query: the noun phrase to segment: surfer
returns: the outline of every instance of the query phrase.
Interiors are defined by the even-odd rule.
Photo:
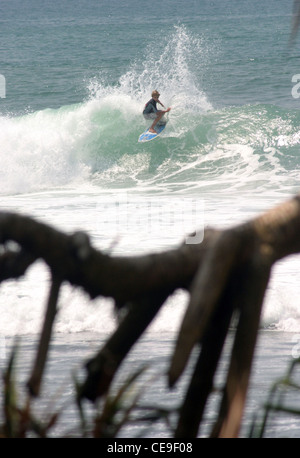
[[[158,110],[157,107],[157,103],[159,103],[162,107],[166,107],[160,102],[159,98],[160,94],[157,90],[155,90],[151,93],[152,97],[146,104],[143,111],[143,116],[144,114],[145,119],[154,119],[154,120],[150,128],[149,127],[149,132],[156,133],[155,129],[154,128],[155,126],[165,113],[169,112],[171,109],[170,107],[165,110]]]

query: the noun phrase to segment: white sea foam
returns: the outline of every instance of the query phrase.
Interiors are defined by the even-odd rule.
[[[196,226],[217,224],[220,228],[243,221],[260,211],[264,211],[290,193],[299,182],[295,171],[298,159],[293,150],[297,137],[296,128],[282,110],[282,117],[270,106],[244,106],[219,110],[213,108],[201,87],[201,66],[208,57],[209,51],[203,39],[190,33],[183,27],[176,28],[160,42],[160,55],[149,46],[142,59],[132,63],[130,69],[121,76],[117,85],[111,85],[101,74],[87,83],[89,96],[80,104],[65,106],[58,109],[46,109],[18,117],[0,117],[0,190],[2,208],[26,212],[68,231],[79,228],[88,231],[98,247],[104,249],[118,240],[115,252],[129,254],[165,248],[181,242],[192,229],[183,226],[192,219],[184,213],[186,200],[204,202],[204,211],[199,221],[191,221]],[[1,329],[3,333],[36,332],[40,325],[41,309],[45,301],[48,282],[46,274],[38,274],[41,288],[34,288],[35,276],[13,286],[14,282],[3,286],[2,291],[5,303]],[[298,291],[294,282],[288,285],[284,282],[288,275],[277,273],[275,287],[271,286],[266,301],[263,318],[264,324],[287,330],[296,330],[300,321],[297,312]],[[97,322],[102,330],[100,309],[108,313],[109,305],[90,308],[87,299],[80,295],[64,302],[61,318],[57,325],[62,332],[96,331]],[[154,87],[160,89],[162,102],[172,106],[165,137],[146,146],[140,146],[136,139],[146,125],[141,112]],[[173,222],[164,225],[152,212],[152,227],[143,228],[136,222],[149,220],[149,204],[165,216],[170,214],[170,198],[179,210]],[[127,218],[126,225],[116,225],[116,204],[122,212],[119,196],[127,193],[132,218]],[[180,314],[184,305],[177,297],[172,308],[169,303],[166,310]],[[154,329],[168,329],[170,319],[156,321]],[[18,323],[11,319],[15,303],[20,307]],[[77,319],[71,322],[72,310],[76,310]],[[106,226],[96,225],[100,215]],[[283,145],[286,149],[284,155],[280,149]],[[109,320],[109,327],[114,325],[113,320]]]

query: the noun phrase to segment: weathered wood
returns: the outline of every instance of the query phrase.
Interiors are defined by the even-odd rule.
[[[110,256],[92,247],[86,235],[80,232],[69,235],[59,231],[46,224],[36,221],[29,217],[12,213],[0,212],[0,243],[4,243],[10,240],[16,242],[28,253],[32,255],[32,260],[42,259],[57,276],[73,285],[84,288],[92,299],[98,296],[111,297],[120,305],[131,300],[136,300],[149,292],[158,291],[162,288],[184,288],[188,286],[193,277],[203,253],[207,248],[208,242],[214,231],[208,230],[205,242],[200,245],[191,245],[183,244],[176,249],[167,250],[164,252],[130,257]]]
[[[78,393],[79,397],[95,401],[107,391],[123,360],[168,298],[177,289],[183,288],[190,292],[190,300],[178,336],[168,373],[169,386],[173,386],[184,371],[194,346],[199,347],[200,351],[180,413],[175,435],[179,437],[196,437],[213,383],[233,312],[239,314],[220,411],[212,433],[212,437],[236,437],[239,433],[248,388],[264,297],[273,264],[284,257],[300,252],[300,196],[298,195],[252,220],[224,231],[207,229],[202,244],[183,244],[174,249],[159,253],[128,257],[111,256],[93,248],[87,235],[81,232],[65,234],[47,225],[17,214],[0,212],[0,242],[4,247],[9,240],[19,244],[19,251],[11,251],[5,248],[0,255],[0,281],[22,275],[30,264],[41,258],[49,267],[54,279],[36,361],[29,385],[32,394],[38,393],[52,331],[60,285],[65,281],[82,288],[93,298],[99,296],[112,297],[118,308],[124,307],[128,311],[116,330],[106,343],[86,365],[87,374]]]
[[[80,390],[79,397],[88,399],[94,401],[99,397],[106,393],[114,377],[122,362],[132,347],[137,341],[151,322],[168,296],[168,292],[158,294],[150,295],[144,298],[142,302],[131,304],[128,312],[116,330],[96,356],[92,358],[86,363],[87,377]]]
[[[36,259],[35,257],[23,250],[18,251],[14,251],[7,249],[0,256],[0,282],[9,279],[15,279],[20,277],[24,275],[24,274],[28,268]]]
[[[219,299],[222,294],[232,267],[240,247],[240,239],[235,235],[234,231],[226,231],[217,236],[210,244],[210,248],[207,252],[195,275],[191,288],[190,299],[185,315],[183,319],[169,371],[169,383],[172,387],[183,371],[186,365],[191,352],[195,344],[201,341],[208,325],[216,309]]]
[[[269,278],[270,272],[270,264],[259,255],[252,254],[252,262],[248,263],[241,278],[240,286],[236,294],[235,301],[239,303],[239,318],[236,331],[234,343],[232,350],[229,369],[218,419],[212,432],[212,437],[238,437],[242,419],[248,388],[254,354],[258,332],[263,301]]]
[[[34,397],[39,395],[42,378],[47,359],[54,321],[55,317],[57,313],[57,303],[60,289],[61,285],[61,281],[54,277],[52,280],[43,326],[37,352],[36,358],[30,379],[28,380],[27,384],[29,391]]]
[[[232,316],[233,311],[228,297],[226,293],[223,298],[224,303],[224,307],[219,307],[216,311],[202,340],[201,347],[199,342],[199,353],[187,391],[185,398],[181,406],[179,417],[175,433],[175,438],[192,438],[197,437],[207,402],[214,385],[214,377],[227,335]],[[228,306],[225,305],[228,300]]]

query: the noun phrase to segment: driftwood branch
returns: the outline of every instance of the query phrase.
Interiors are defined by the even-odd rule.
[[[183,245],[177,249],[169,250],[164,253],[152,254],[130,258],[109,256],[95,249],[91,246],[87,235],[81,232],[69,235],[63,233],[47,225],[27,217],[11,213],[0,213],[0,244],[11,240],[16,242],[27,252],[32,256],[32,260],[43,259],[56,276],[73,285],[84,288],[93,300],[96,296],[112,297],[120,307],[128,301],[137,299],[152,291],[167,287],[174,291],[174,289],[187,286],[191,280],[198,265],[201,254],[206,248],[207,243],[199,245]],[[209,239],[212,231],[208,231],[207,239]]]
[[[38,396],[40,391],[40,387],[43,373],[46,363],[50,341],[51,340],[52,330],[54,324],[54,320],[57,312],[57,304],[61,282],[58,278],[53,277],[52,280],[51,287],[48,300],[46,312],[39,345],[34,366],[32,372],[32,374],[27,384],[30,392],[33,396]]]
[[[224,231],[207,229],[202,244],[183,244],[174,249],[148,255],[128,257],[109,256],[92,247],[86,234],[79,232],[68,235],[28,217],[9,213],[0,213],[0,243],[5,247],[10,240],[19,245],[19,251],[14,252],[3,249],[0,255],[0,281],[10,278],[15,278],[25,273],[27,267],[38,259],[42,259],[49,267],[52,274],[52,286],[35,365],[28,385],[32,394],[38,395],[53,326],[59,290],[64,281],[82,288],[93,298],[100,296],[111,297],[118,308],[125,307],[126,313],[116,330],[97,354],[86,363],[86,378],[79,391],[79,397],[94,401],[106,392],[124,359],[168,298],[177,289],[187,289],[190,298],[177,339],[167,376],[171,388],[184,372],[194,346],[199,347],[199,355],[181,408],[175,435],[179,437],[194,437],[198,435],[206,404],[214,383],[214,379],[233,314],[238,316],[233,347],[219,414],[211,433],[212,437],[236,437],[239,433],[247,392],[265,292],[267,287],[271,270],[275,262],[288,255],[300,252],[300,196],[296,197],[248,222]]]

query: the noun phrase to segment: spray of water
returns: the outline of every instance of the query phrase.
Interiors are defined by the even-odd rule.
[[[137,150],[136,138],[145,126],[141,114],[144,105],[154,88],[159,88],[165,105],[172,103],[172,113],[173,123],[180,118],[183,111],[205,112],[210,106],[205,96],[197,84],[199,68],[195,63],[204,59],[205,54],[202,40],[188,33],[185,27],[176,26],[172,33],[165,36],[157,48],[152,42],[145,51],[142,59],[134,61],[128,71],[121,76],[117,85],[112,85],[102,74],[88,82],[89,98],[78,105],[62,107],[57,110],[47,109],[16,118],[0,117],[0,152],[1,160],[0,179],[0,194],[21,193],[71,184],[77,181],[88,180],[95,174],[117,169],[122,173],[128,174],[128,167],[120,167],[120,161],[124,163],[124,158],[136,154],[139,169],[144,169],[148,154],[143,154],[144,160],[140,161],[138,155],[142,152]],[[115,174],[111,173],[108,180],[115,179]],[[178,125],[177,135],[181,132]],[[132,164],[134,170],[137,164]]]
[[[193,35],[183,26],[175,26],[173,32],[159,42],[150,43],[145,51],[143,58],[133,62],[130,69],[120,77],[118,86],[113,87],[100,78],[92,79],[89,86],[91,97],[100,99],[107,96],[130,97],[131,102],[140,108],[150,97],[152,90],[158,89],[166,104],[172,102],[172,108],[179,106],[186,109],[190,106],[202,111],[212,108],[198,84],[202,71],[201,67],[208,55],[207,47],[201,38]]]
[[[127,72],[121,75],[117,84],[112,84],[106,74],[99,74],[87,83],[88,97],[80,104],[62,107],[57,110],[47,109],[16,118],[0,117],[0,195],[19,193],[88,183],[107,188],[118,186],[164,187],[168,189],[197,189],[203,184],[216,187],[223,181],[235,192],[238,186],[257,186],[258,179],[273,187],[273,178],[281,168],[284,172],[288,164],[286,159],[298,140],[298,118],[293,122],[268,108],[246,107],[229,108],[219,111],[211,105],[201,86],[212,50],[203,37],[190,33],[185,26],[176,26],[158,42],[149,43],[142,56],[134,60]],[[149,99],[154,88],[161,92],[161,101],[172,108],[163,141],[141,146],[137,141],[139,134],[147,127],[142,115],[143,106]],[[281,158],[277,147],[284,143],[288,151]],[[292,167],[296,159],[291,157]]]

